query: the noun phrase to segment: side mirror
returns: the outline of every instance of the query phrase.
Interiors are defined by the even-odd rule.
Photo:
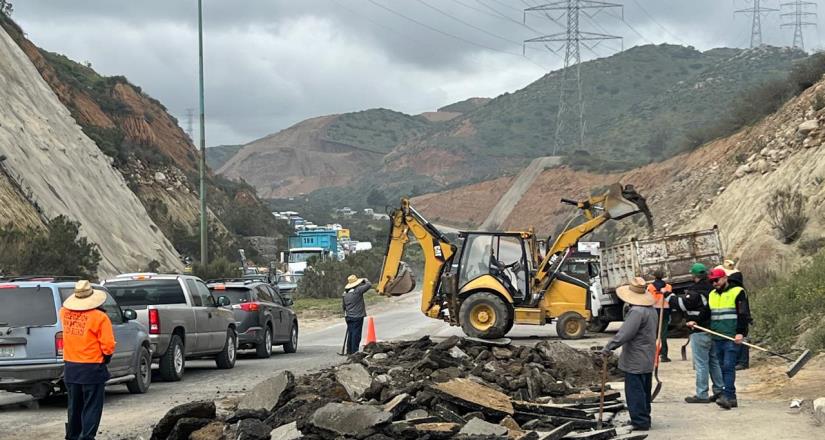
[[[283,300],[285,306],[290,306],[294,305],[294,301],[291,296],[285,296],[284,295]]]
[[[218,306],[221,307],[225,307],[230,305],[231,304],[230,299],[226,296],[219,296],[217,299]]]
[[[128,321],[137,319],[137,314],[135,310],[131,309],[124,309],[123,311],[123,315],[124,319]]]

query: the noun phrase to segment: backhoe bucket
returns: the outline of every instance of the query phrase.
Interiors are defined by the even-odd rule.
[[[644,198],[638,193],[632,185],[627,185],[623,187],[620,183],[616,183],[610,186],[605,200],[604,207],[610,218],[617,220],[640,212],[645,215],[648,225],[648,230],[653,231],[653,218]]]
[[[396,277],[387,283],[385,290],[385,294],[392,296],[399,296],[410,292],[416,287],[415,278],[411,269],[407,265],[402,263],[401,267]]]

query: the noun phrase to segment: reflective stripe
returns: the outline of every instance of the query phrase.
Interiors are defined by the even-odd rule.
[[[734,312],[735,313],[736,312],[736,308],[735,307],[733,308],[724,308],[712,309],[711,313],[714,314],[718,314]]]
[[[726,314],[714,315],[711,316],[711,320],[730,320],[728,319],[736,320],[737,318],[737,314],[735,313],[730,313]]]
[[[697,316],[701,315],[701,311],[686,311],[687,315],[692,316]]]

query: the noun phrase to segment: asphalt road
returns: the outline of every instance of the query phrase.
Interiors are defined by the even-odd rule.
[[[233,370],[217,370],[213,360],[187,361],[185,376],[182,382],[153,382],[149,392],[143,395],[130,395],[123,384],[107,387],[107,396],[99,439],[148,438],[153,423],[157,422],[170,407],[189,401],[205,399],[217,399],[242,393],[275,371],[287,369],[298,375],[333,365],[344,359],[337,354],[341,349],[345,328],[343,320],[333,320],[330,324],[302,332],[297,353],[285,354],[278,348],[271,359],[256,359],[253,353],[242,353]],[[66,397],[55,397],[36,403],[24,395],[0,392],[0,439],[36,438],[40,440],[59,439],[63,437],[66,408]],[[419,295],[415,293],[385,302],[374,315],[377,337],[381,340],[410,339],[428,335],[435,339],[462,334],[460,329],[426,317],[420,312]],[[536,327],[516,326],[509,336],[517,343],[534,343],[543,338],[556,336],[553,326]],[[597,343],[597,339],[583,339],[575,345],[586,346]]]

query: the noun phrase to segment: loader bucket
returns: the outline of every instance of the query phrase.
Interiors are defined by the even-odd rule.
[[[644,214],[648,224],[648,228],[652,233],[653,229],[653,218],[644,198],[638,193],[632,185],[627,185],[623,187],[620,183],[615,183],[609,187],[606,199],[603,207],[610,217],[617,220],[640,212]]]
[[[389,281],[385,288],[385,294],[392,296],[399,296],[411,292],[416,286],[412,270],[405,264],[401,262],[401,266],[396,277]]]

